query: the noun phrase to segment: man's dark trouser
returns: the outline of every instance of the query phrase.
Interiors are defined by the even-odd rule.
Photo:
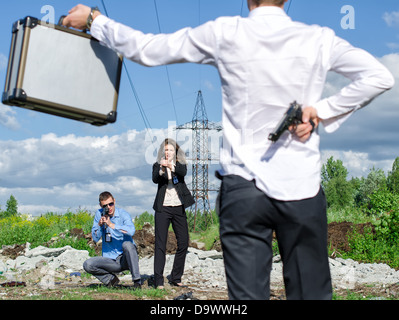
[[[130,270],[134,282],[140,280],[139,263],[139,259],[136,246],[130,241],[126,241],[122,243],[123,250],[123,254],[117,257],[116,260],[110,258],[102,257],[94,257],[89,259],[84,262],[83,266],[85,271],[95,276],[99,280],[107,286],[115,276],[115,274],[125,270]]]
[[[244,300],[248,299],[261,300],[270,298],[270,275],[272,263],[272,234],[275,229],[283,265],[283,273],[287,299],[332,299],[331,277],[329,267],[327,245],[327,228],[326,205],[323,189],[314,198],[297,201],[284,202],[271,199],[256,187],[254,181],[248,181],[238,176],[230,175],[223,178],[220,194],[220,233],[224,257],[229,295],[230,299]]]
[[[162,286],[164,283],[163,275],[166,257],[166,246],[168,235],[168,230],[170,223],[172,223],[172,227],[175,233],[177,242],[177,249],[174,260],[170,281],[180,284],[184,269],[189,240],[189,237],[187,221],[187,217],[183,206],[173,207],[168,207],[164,206],[162,212],[155,212],[155,241],[154,264],[154,268],[155,286]]]

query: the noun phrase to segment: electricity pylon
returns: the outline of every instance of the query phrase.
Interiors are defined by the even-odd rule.
[[[194,231],[196,226],[196,218],[198,210],[205,215],[208,214],[212,218],[209,202],[208,191],[218,191],[217,188],[209,185],[208,175],[209,163],[213,159],[209,149],[208,134],[210,130],[222,131],[222,127],[208,121],[207,115],[201,90],[198,93],[192,121],[176,128],[178,130],[192,130],[192,153],[188,159],[192,161],[192,183],[191,190],[195,200],[194,223]]]

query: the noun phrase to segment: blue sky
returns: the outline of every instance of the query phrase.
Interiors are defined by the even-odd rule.
[[[127,209],[134,216],[146,210],[150,212],[157,187],[151,181],[151,159],[152,151],[149,135],[140,113],[125,72],[123,70],[118,109],[118,119],[115,124],[99,127],[0,104],[0,206],[4,210],[6,201],[12,193],[17,198],[21,212],[37,214],[49,211],[62,212],[84,208],[95,211],[98,194],[105,189],[115,194],[118,205]],[[150,123],[152,136],[162,137],[166,135],[169,122],[175,122],[180,125],[191,121],[198,90],[202,90],[209,120],[215,122],[221,121],[221,104],[220,81],[216,71],[213,67],[188,64],[165,67],[147,68],[125,61],[142,106]],[[399,79],[399,2],[395,0],[337,0],[331,1],[309,0],[290,0],[286,6],[292,19],[310,24],[317,24],[333,28],[337,35],[370,52],[389,68],[395,77]],[[399,154],[399,131],[397,127],[399,84],[353,117],[336,133],[327,136],[321,128],[323,160],[332,155],[342,160],[352,176],[366,175],[373,166],[388,171]],[[220,16],[249,15],[245,0],[156,0],[161,32],[168,33],[187,26],[193,27]],[[56,20],[79,2],[68,0],[16,0],[2,4],[0,19],[0,88],[4,86],[13,22],[28,15],[41,19],[53,16]],[[154,0],[104,0],[109,14],[114,19],[145,32],[158,33],[159,29]],[[342,78],[331,75],[326,86],[326,96],[337,90],[346,82]],[[191,134],[186,132],[177,137],[182,141],[189,141]],[[97,5],[104,12],[101,1],[82,2],[91,6]],[[210,172],[213,182],[213,171],[218,167],[216,162]],[[342,10],[349,8],[354,11]],[[215,146],[218,140],[215,136]]]

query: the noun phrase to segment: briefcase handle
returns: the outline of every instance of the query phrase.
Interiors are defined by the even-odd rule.
[[[59,26],[63,26],[63,21],[67,16],[66,15],[62,15],[59,20],[58,25]]]
[[[59,20],[58,22],[58,26],[67,28],[67,27],[63,25],[63,22],[66,17],[67,17],[66,15],[62,15]],[[86,29],[82,30],[83,33],[87,33],[88,31],[88,29]]]

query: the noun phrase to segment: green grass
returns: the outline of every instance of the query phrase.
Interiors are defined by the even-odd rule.
[[[190,238],[192,241],[195,240],[201,242],[205,244],[205,248],[206,250],[210,250],[213,246],[215,242],[219,239],[219,224],[215,224],[210,226],[207,230],[200,232],[191,232],[190,234]]]
[[[83,241],[76,241],[71,238],[68,238],[68,232],[74,228],[82,228],[85,233],[89,233],[91,229],[93,221],[93,216],[89,213],[85,211],[80,211],[76,213],[68,212],[63,215],[59,215],[52,213],[48,213],[41,216],[30,219],[27,216],[23,215],[14,216],[0,219],[0,246],[3,245],[24,244],[27,242],[31,243],[32,248],[42,245],[62,233],[66,233],[65,241],[61,239],[53,245],[56,246],[61,247],[68,244],[77,249],[90,250],[89,246],[85,245]]]
[[[59,290],[49,290],[45,293],[39,294],[25,298],[24,300],[90,300],[88,301],[97,300],[142,300],[146,299],[153,300],[162,299],[170,293],[164,289],[147,288],[134,290],[127,287],[126,288],[122,287],[110,288],[100,285],[96,286],[81,288],[67,288]]]
[[[374,223],[376,220],[375,216],[369,215],[370,214],[365,214],[364,211],[358,208],[353,208],[347,207],[349,208],[336,209],[334,210],[328,209],[327,213],[328,223],[335,222],[345,222],[343,221],[351,222],[356,224],[367,223],[369,222]]]

